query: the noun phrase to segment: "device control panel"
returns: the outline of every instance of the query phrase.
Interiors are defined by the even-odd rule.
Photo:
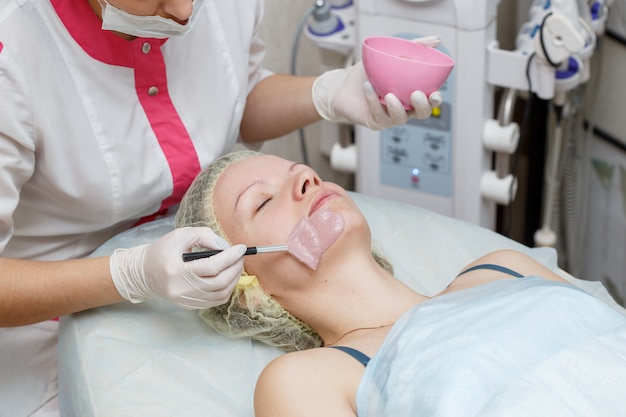
[[[453,184],[452,137],[452,107],[450,103],[445,101],[442,105],[433,111],[433,115],[429,118],[424,120],[412,119],[405,125],[393,127],[380,133],[380,179],[383,184],[444,196],[451,196]]]

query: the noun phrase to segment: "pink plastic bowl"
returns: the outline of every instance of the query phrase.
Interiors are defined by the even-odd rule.
[[[383,97],[389,93],[396,95],[407,109],[411,109],[410,96],[412,92],[418,90],[424,92],[427,96],[441,88],[454,66],[454,61],[449,56],[434,48],[417,43],[402,38],[379,36],[373,36],[365,39],[362,45],[362,59],[365,71],[370,82],[384,104]]]

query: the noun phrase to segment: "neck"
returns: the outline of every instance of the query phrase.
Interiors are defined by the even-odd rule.
[[[326,345],[342,342],[364,334],[364,330],[387,328],[394,324],[398,318],[416,304],[427,299],[387,273],[372,260],[370,264],[361,259],[361,263],[347,262],[331,271],[325,271],[321,276],[330,277],[313,288],[309,287],[307,293],[297,299],[297,305],[292,305],[293,309],[283,304],[290,311],[313,328],[321,337]],[[354,269],[354,265],[362,266]]]
[[[92,9],[98,18],[102,21],[102,9],[101,5],[98,0],[87,0]],[[134,36],[115,31],[113,31],[114,34],[126,40],[133,40],[137,38]]]
[[[99,4],[98,0],[87,0],[90,6],[99,19],[102,20],[102,9],[100,3]]]
[[[365,327],[355,328],[346,332],[338,338],[329,342],[325,341],[324,346],[332,346],[336,345],[340,342],[344,342],[348,341],[350,337],[358,337],[362,332],[373,331],[377,331],[383,329],[389,329],[396,323],[394,322],[383,324],[384,325]]]

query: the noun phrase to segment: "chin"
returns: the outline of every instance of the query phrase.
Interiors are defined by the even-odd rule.
[[[366,238],[371,241],[371,231],[369,225],[367,221],[360,211],[348,210],[339,210],[338,213],[342,215],[344,219],[344,229],[340,236],[338,240],[345,236],[358,235],[357,239],[362,239]]]
[[[370,229],[368,224],[364,217],[360,216],[352,216],[348,218],[344,216],[344,229],[337,239],[327,250],[323,255],[320,264],[321,264],[325,254],[337,254],[340,261],[345,258],[346,253],[352,252],[361,248],[368,253],[371,251],[372,238]]]

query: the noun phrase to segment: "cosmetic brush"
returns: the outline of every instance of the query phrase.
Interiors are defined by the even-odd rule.
[[[253,255],[263,253],[268,253],[289,251],[288,245],[269,245],[267,246],[256,246],[248,247],[243,255]],[[219,253],[223,250],[208,250],[206,251],[202,251],[186,253],[183,253],[182,257],[184,262],[210,257]]]
[[[318,210],[309,217],[305,217],[298,222],[289,237],[286,244],[282,245],[256,246],[248,247],[244,255],[251,255],[264,253],[281,252],[289,252],[294,258],[308,266],[311,269],[316,270],[320,259],[323,253],[337,238],[343,230],[344,224],[344,220],[342,216],[329,210]],[[208,250],[188,253],[183,253],[182,257],[185,262],[212,256],[221,252],[223,250]]]

